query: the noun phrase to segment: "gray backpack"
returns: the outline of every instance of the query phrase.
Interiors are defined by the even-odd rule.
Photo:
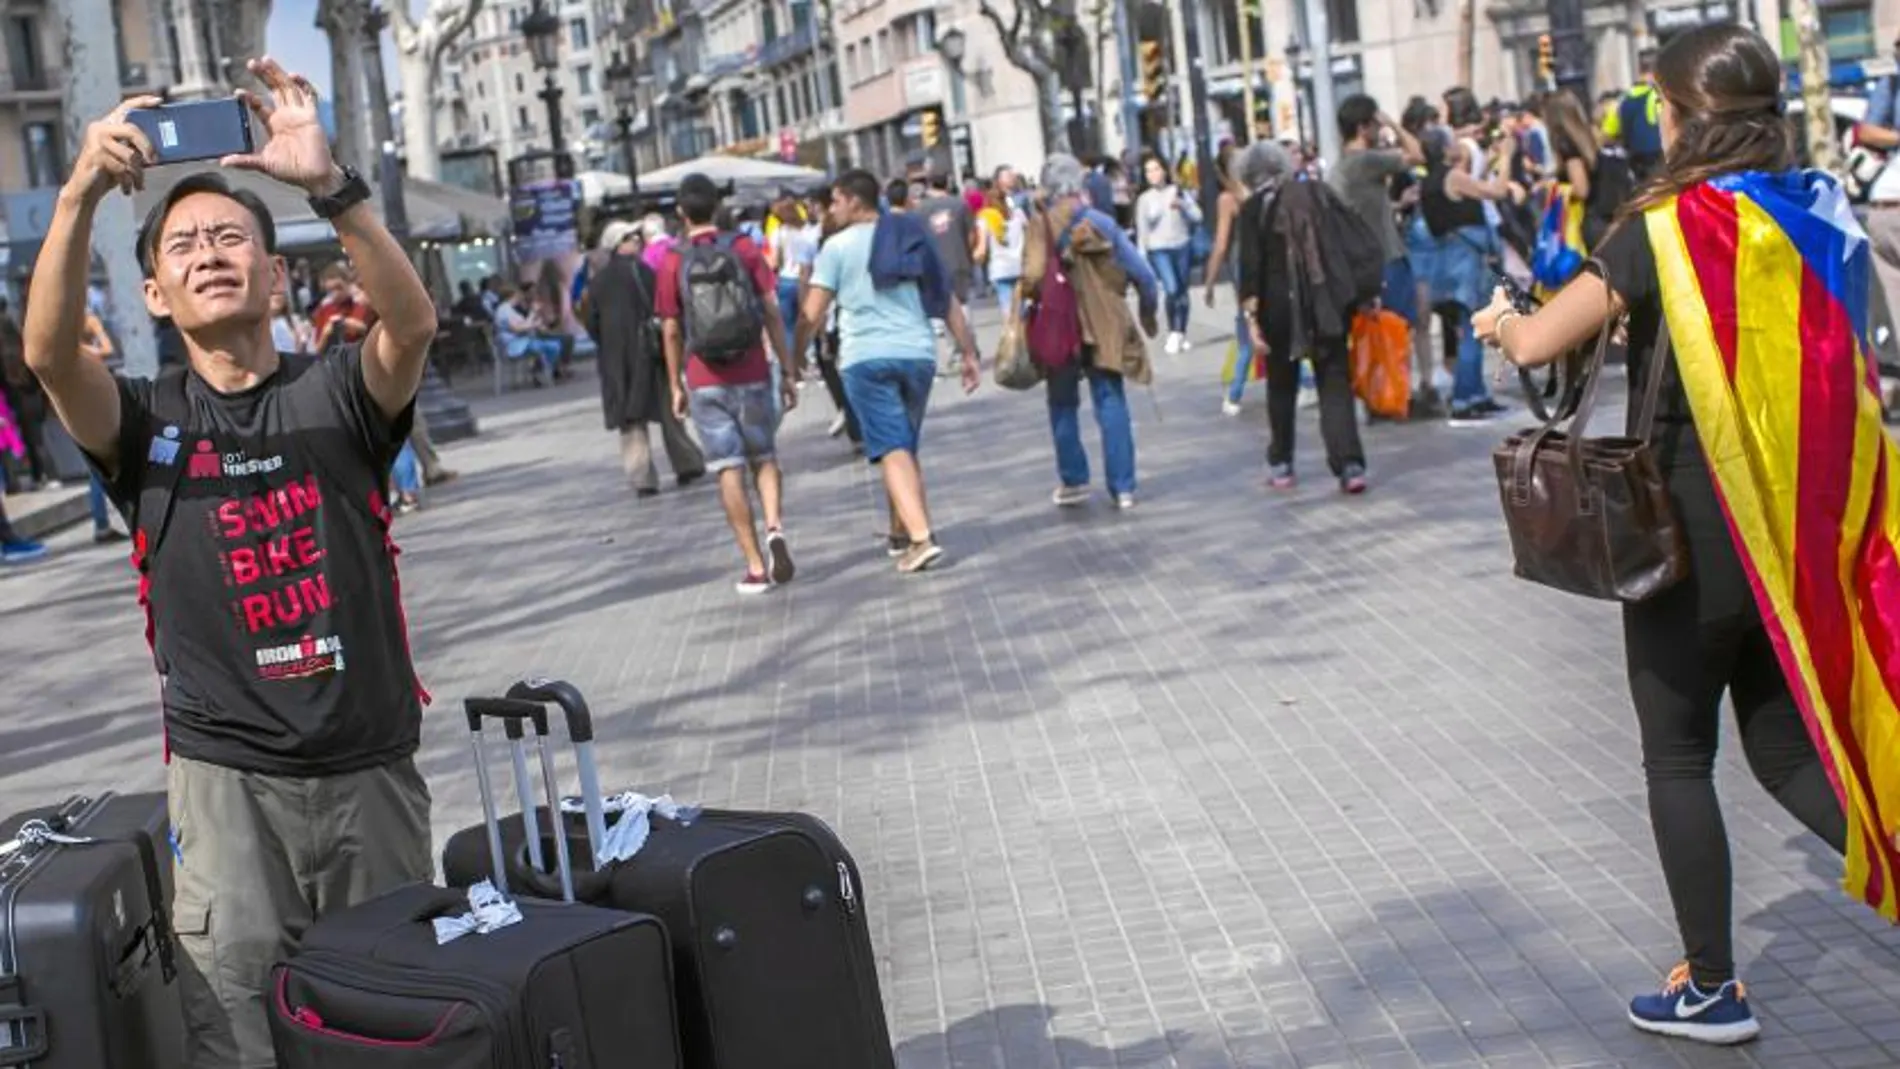
[[[686,351],[713,365],[733,364],[761,345],[765,318],[750,272],[734,247],[738,236],[721,232],[713,242],[684,242],[680,248],[679,283],[682,322]]]

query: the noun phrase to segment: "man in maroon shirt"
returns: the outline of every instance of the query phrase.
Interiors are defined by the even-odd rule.
[[[721,199],[716,184],[702,173],[684,177],[678,190],[678,209],[687,227],[681,241],[663,255],[657,273],[656,309],[663,322],[663,338],[674,412],[683,420],[690,414],[701,439],[708,472],[716,473],[723,506],[748,570],[736,587],[741,594],[759,594],[794,578],[794,565],[781,522],[781,476],[775,457],[775,434],[780,412],[774,403],[771,368],[760,335],[768,341],[783,370],[779,400],[787,412],[796,405],[802,369],[795,355],[788,357],[785,328],[776,298],[776,278],[755,244],[745,236],[720,232],[713,221]],[[766,529],[763,553],[757,534],[744,470],[753,470]]]

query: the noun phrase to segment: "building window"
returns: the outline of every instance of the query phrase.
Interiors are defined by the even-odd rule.
[[[780,118],[781,125],[789,125],[792,120],[787,104],[787,100],[783,83],[781,83],[775,89],[776,113]]]
[[[63,180],[64,154],[58,125],[51,122],[32,122],[23,126],[24,156],[28,187],[35,188],[58,186]]]
[[[529,119],[528,110],[525,106],[518,106],[517,113],[518,127],[524,129],[528,128],[531,124]]]
[[[38,20],[32,16],[18,15],[6,20],[7,58],[15,85],[21,88],[40,88],[45,86],[46,80]]]
[[[1331,41],[1337,43],[1352,43],[1360,41],[1357,4],[1357,0],[1326,0],[1329,36]]]
[[[575,68],[576,81],[578,93],[583,96],[594,94],[592,70],[590,65],[583,64]]]
[[[521,10],[517,7],[511,7],[508,11],[508,24],[511,31],[519,28],[521,16]]]
[[[480,115],[481,124],[483,133],[486,134],[490,132],[490,118],[487,112],[482,112]]]
[[[877,30],[874,48],[874,55],[877,72],[881,74],[888,70],[891,56],[890,45],[890,32],[888,28]]]
[[[590,48],[590,42],[587,22],[583,19],[573,19],[569,21],[570,41],[571,47],[576,50],[584,50]]]
[[[1877,52],[1875,29],[1871,11],[1868,7],[1838,7],[1824,9],[1820,12],[1823,31],[1830,59],[1837,62],[1872,58]]]
[[[927,55],[935,49],[936,45],[934,12],[926,11],[917,14],[912,22],[914,47],[913,55]]]
[[[524,75],[520,72],[516,72],[515,77],[515,92],[518,94],[525,92],[525,82]]]
[[[845,47],[844,68],[847,80],[854,85],[859,81],[857,70],[858,60],[857,45],[849,44]]]
[[[596,107],[591,106],[582,109],[581,116],[581,126],[591,129],[599,124],[601,120],[601,111]]]

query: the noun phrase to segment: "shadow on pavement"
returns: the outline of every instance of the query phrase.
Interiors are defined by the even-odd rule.
[[[1173,1052],[1186,1041],[1186,1034],[1175,1032],[1118,1048],[1103,1047],[1083,1040],[1051,1034],[1057,1011],[1048,1005],[1024,1004],[997,1008],[959,1020],[942,1033],[920,1036],[896,1045],[898,1069],[990,1069],[1006,1065],[1013,1069],[1101,1069],[1167,1064]]]

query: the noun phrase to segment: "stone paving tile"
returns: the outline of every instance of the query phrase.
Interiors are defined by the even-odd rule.
[[[1839,1067],[1900,1065],[1900,939],[1837,891],[1838,869],[1750,779],[1731,740],[1718,772],[1733,841],[1738,953],[1765,1022],[1764,1040],[1744,1050],[1697,1049],[1636,1034],[1622,1018],[1627,995],[1655,984],[1678,952],[1647,823],[1615,610],[1513,581],[1486,458],[1493,434],[1424,425],[1368,428],[1374,492],[1342,500],[1323,476],[1310,412],[1302,415],[1302,488],[1276,497],[1261,488],[1264,427],[1257,390],[1238,421],[1218,417],[1215,375],[1224,340],[1161,361],[1158,388],[1130,394],[1141,443],[1142,505],[1134,512],[1050,509],[1051,453],[1038,397],[942,389],[925,435],[932,506],[951,560],[940,573],[900,582],[881,552],[877,485],[821,428],[831,413],[818,390],[787,423],[788,520],[802,571],[792,588],[746,601],[730,591],[739,571],[712,494],[698,489],[637,503],[623,489],[587,383],[480,404],[485,435],[448,451],[465,476],[398,529],[415,651],[436,698],[420,761],[433,786],[439,837],[478,816],[456,702],[532,671],[573,679],[598,709],[607,780],[716,804],[810,810],[833,822],[860,859],[902,1069],[1107,1067]],[[9,808],[73,790],[154,789],[161,781],[152,679],[123,558],[66,537],[45,566],[0,574],[0,616],[17,698],[0,716],[0,802]]]

